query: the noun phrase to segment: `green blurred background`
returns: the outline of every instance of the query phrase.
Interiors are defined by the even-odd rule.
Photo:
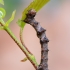
[[[4,8],[5,8],[7,12],[7,16],[9,16],[12,12],[12,11],[16,9],[17,11],[18,12],[22,6],[24,9],[23,4],[24,6],[24,0],[4,0]]]

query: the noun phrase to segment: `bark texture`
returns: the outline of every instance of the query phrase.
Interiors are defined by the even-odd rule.
[[[26,15],[26,19],[24,20],[23,21],[29,24],[35,29],[37,33],[37,37],[40,39],[41,49],[41,61],[37,69],[38,70],[48,70],[48,50],[49,52],[48,47],[48,43],[49,41],[47,37],[46,36],[45,32],[46,30],[45,29],[41,27],[40,23],[36,21],[34,17],[35,17],[36,13],[37,12],[33,9],[31,9],[31,11],[30,9]]]

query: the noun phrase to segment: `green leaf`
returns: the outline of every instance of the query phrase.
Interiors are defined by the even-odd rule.
[[[2,0],[0,0],[0,4],[4,5],[4,1]]]
[[[4,8],[0,8],[0,18],[4,18],[6,14],[6,12]]]
[[[18,20],[17,23],[21,28],[21,22],[22,22],[19,18]]]
[[[32,0],[34,1],[30,3],[30,4],[23,12],[22,20],[24,20],[28,11],[28,10],[33,9],[37,11],[37,12],[50,0]]]
[[[22,19],[20,20],[24,20],[26,17],[27,12],[28,14],[28,10],[33,9],[37,11],[37,12],[47,3],[49,3],[47,2],[51,0],[33,0],[33,2],[31,2],[29,6],[23,11],[22,15]],[[24,28],[24,27],[26,23],[25,22],[21,22],[20,24],[21,26],[20,27]]]
[[[14,10],[10,19],[6,22],[6,26],[10,26],[8,25],[13,21],[15,16],[16,10]]]

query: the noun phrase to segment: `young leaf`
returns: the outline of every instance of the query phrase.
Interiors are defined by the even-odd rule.
[[[20,61],[23,62],[24,62],[28,60],[28,58],[26,56],[25,58]]]
[[[16,11],[17,10],[13,11],[11,18],[6,22],[6,26],[10,26],[8,25],[13,21],[15,16]]]
[[[4,8],[0,8],[0,18],[4,18],[6,14],[6,12]]]
[[[24,20],[26,17],[27,12],[28,14],[28,10],[32,9],[36,10],[37,13],[48,1],[51,1],[49,0],[33,0],[33,2],[31,2],[29,6],[23,11],[22,15],[22,19],[20,20]],[[21,27],[23,28],[25,26],[25,22],[21,22]]]
[[[4,5],[4,1],[2,0],[0,0],[0,4]]]
[[[24,23],[23,22],[21,19],[18,19],[17,24],[23,29],[25,24],[26,23]],[[20,23],[23,23],[23,24],[22,24]]]

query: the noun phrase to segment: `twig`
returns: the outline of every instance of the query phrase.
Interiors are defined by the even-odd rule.
[[[33,55],[32,54],[26,46],[23,40],[23,33],[22,35],[23,31],[23,28],[20,28],[20,40],[22,44],[26,49],[29,53],[29,54]]]
[[[34,17],[35,17],[36,13],[36,11],[32,9],[28,11],[28,14],[26,14],[26,19],[24,20],[23,21],[29,24],[35,29],[37,33],[37,37],[40,39],[41,49],[41,59],[40,66],[39,64],[37,70],[48,70],[48,50],[49,52],[48,47],[48,43],[49,41],[47,37],[46,36],[45,32],[46,30],[40,26],[39,22],[36,21]]]
[[[4,29],[10,36],[15,42],[18,46],[24,53],[28,59],[32,64],[36,70],[37,70],[37,66],[36,61],[32,60],[31,55],[30,53],[29,55],[29,53],[26,49],[19,41],[14,34],[10,29],[10,28],[5,26],[5,23],[1,23],[0,21],[0,23],[4,28]],[[35,59],[34,56],[33,58]]]

